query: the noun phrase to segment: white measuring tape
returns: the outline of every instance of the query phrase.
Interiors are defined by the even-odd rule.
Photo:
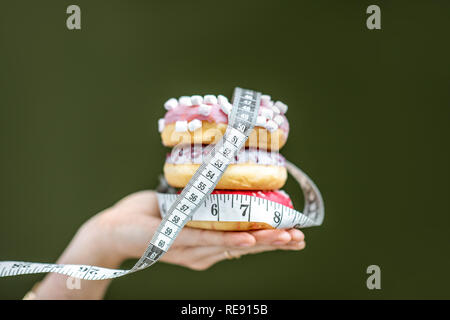
[[[233,106],[227,129],[221,140],[215,145],[208,146],[208,152],[202,163],[186,186],[179,195],[165,194],[157,194],[163,217],[145,252],[131,270],[112,269],[85,265],[37,263],[18,261],[8,261],[0,262],[0,277],[52,272],[87,280],[101,280],[115,278],[147,268],[160,259],[163,254],[167,252],[184,225],[195,216],[195,220],[210,220],[217,221],[221,217],[212,217],[204,208],[213,202],[218,203],[222,195],[210,195],[231,161],[244,144],[254,127],[259,110],[261,93],[246,89],[236,88],[233,97]],[[249,196],[250,204],[253,208],[245,221],[251,221],[266,222],[276,228],[315,226],[321,224],[324,216],[323,200],[318,189],[311,180],[299,169],[290,163],[286,162],[287,169],[299,183],[305,196],[305,208],[303,213],[277,203]]]
[[[252,222],[265,223],[274,228],[302,228],[321,225],[324,217],[324,210],[323,201],[320,192],[311,179],[302,171],[290,162],[286,161],[286,166],[288,171],[300,185],[304,195],[305,203],[303,213],[292,208],[270,200],[250,195],[233,193],[213,194],[208,195],[201,205],[190,218],[191,221],[248,222]],[[167,208],[170,208],[177,198],[178,194],[162,193],[157,193],[159,207],[162,218],[168,214]]]

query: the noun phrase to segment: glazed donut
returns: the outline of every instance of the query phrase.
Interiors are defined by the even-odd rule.
[[[171,147],[181,144],[205,144],[216,143],[222,136],[226,130],[228,122],[228,115],[231,111],[232,106],[224,96],[217,96],[207,95],[203,97],[198,96],[174,98],[170,99],[165,103],[165,107],[168,111],[163,119],[160,119],[158,123],[163,145]],[[261,99],[261,104],[255,128],[246,143],[246,147],[258,148],[270,150],[279,150],[286,142],[289,131],[289,124],[285,115],[288,106],[279,101],[275,103],[271,101],[269,96],[264,95]]]
[[[287,178],[287,172],[285,166],[285,159],[278,153],[268,151],[254,148],[240,150],[224,173],[216,187],[217,189],[240,190],[275,190],[283,187]],[[188,182],[199,167],[206,153],[206,146],[202,145],[190,145],[175,148],[167,156],[164,168],[164,174],[168,184],[173,187],[178,188],[184,188]]]
[[[187,226],[195,228],[204,229],[226,231],[240,231],[264,229],[273,229],[272,226],[264,222],[231,221],[208,221],[192,220],[187,223]],[[292,202],[288,194],[283,191],[277,190],[279,191],[238,191],[218,190],[214,190],[211,194],[237,194],[248,195],[258,197],[276,202],[291,208],[293,208]],[[236,206],[236,210],[238,209]]]

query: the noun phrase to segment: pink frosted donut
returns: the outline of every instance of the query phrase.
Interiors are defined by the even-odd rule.
[[[165,106],[168,110],[164,118],[159,120],[159,130],[161,134],[163,145],[172,147],[181,143],[186,144],[208,144],[217,142],[226,130],[228,122],[228,114],[231,110],[232,106],[224,96],[219,96],[219,100],[214,96],[209,95],[204,98],[199,96],[186,97],[182,97],[178,100],[173,98],[167,101]],[[249,137],[245,146],[270,150],[278,150],[284,145],[287,139],[289,131],[289,124],[285,114],[288,107],[280,102],[274,104],[270,99],[261,100],[258,119],[255,128]]]

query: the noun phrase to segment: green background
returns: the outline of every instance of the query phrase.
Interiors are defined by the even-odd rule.
[[[2,1],[0,7],[0,260],[55,261],[81,224],[91,216],[133,191],[156,187],[167,150],[161,144],[156,120],[164,115],[163,103],[170,97],[197,94],[224,94],[230,97],[234,86],[257,89],[289,104],[290,137],[282,153],[308,173],[321,188],[326,206],[326,217],[323,226],[304,230],[308,247],[302,252],[271,252],[220,263],[203,273],[161,263],[145,271],[113,281],[106,298],[170,299],[174,298],[333,299],[449,298],[450,245],[448,198],[449,165],[450,49],[448,38],[450,2],[445,1],[137,1]],[[19,299],[43,275],[0,278],[0,298]],[[82,31],[69,31],[66,27],[66,9],[69,4],[79,4],[82,12]],[[366,7],[371,4],[381,5],[383,30],[366,29]],[[366,286],[366,267],[372,264],[381,266],[381,290],[368,290]],[[285,188],[300,209],[302,200],[298,188],[291,179]]]

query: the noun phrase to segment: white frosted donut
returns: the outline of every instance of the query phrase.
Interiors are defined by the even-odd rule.
[[[242,149],[232,160],[230,165],[224,173],[216,187],[218,189],[241,190],[273,190],[280,189],[284,185],[287,178],[287,172],[284,166],[286,161],[279,153],[252,148],[248,149]],[[167,156],[164,168],[164,174],[167,181],[172,187],[180,188],[184,188],[202,162],[207,150],[205,146],[199,145],[185,145],[173,149]]]

